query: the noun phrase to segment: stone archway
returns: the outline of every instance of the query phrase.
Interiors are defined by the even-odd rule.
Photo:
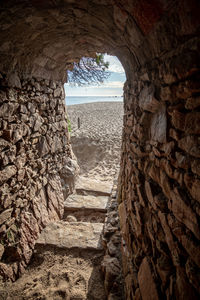
[[[2,200],[0,219],[0,230],[3,243],[1,247],[3,262],[0,266],[0,273],[6,278],[15,279],[23,270],[30,258],[39,231],[51,220],[61,218],[63,207],[63,201],[60,174],[64,161],[71,159],[70,146],[67,138],[62,84],[65,78],[65,71],[72,61],[79,59],[83,55],[92,55],[96,51],[107,52],[118,56],[124,67],[127,77],[124,93],[125,112],[122,156],[118,198],[122,233],[124,242],[122,250],[127,299],[140,298],[149,299],[172,298],[197,298],[200,290],[198,279],[200,266],[199,249],[200,184],[199,159],[199,91],[199,1],[163,1],[159,0],[143,1],[116,0],[88,1],[36,1],[20,1],[20,3],[11,0],[1,4],[0,36],[1,40],[0,54],[1,90],[0,96],[1,102],[0,112],[1,120],[1,162],[0,179]]]

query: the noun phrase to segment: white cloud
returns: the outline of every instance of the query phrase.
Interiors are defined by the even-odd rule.
[[[104,57],[105,61],[108,61],[109,63],[109,69],[107,69],[111,72],[120,73],[124,73],[124,71],[123,67],[117,57],[108,55],[106,54]]]
[[[109,82],[105,82],[100,85],[89,85],[85,88],[90,89],[96,88],[94,89],[110,88],[123,88],[124,83],[120,81],[107,81]]]

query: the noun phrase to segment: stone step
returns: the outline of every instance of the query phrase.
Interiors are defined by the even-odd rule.
[[[92,180],[85,177],[80,176],[76,182],[75,188],[78,195],[79,194],[86,195],[90,194],[98,196],[110,196],[110,195],[112,191],[112,187],[113,183],[111,182],[104,182],[96,180]]]
[[[72,222],[78,222],[103,223],[105,222],[106,214],[105,212],[101,212],[99,211],[95,212],[90,210],[81,210],[77,211],[66,211],[64,212],[63,221]]]
[[[51,246],[68,249],[74,248],[85,249],[102,250],[103,248],[101,239],[101,235],[103,230],[104,223],[97,223],[77,222],[71,223],[61,221],[54,223],[50,223],[42,232],[39,238],[36,243],[36,247],[47,246]]]
[[[94,212],[105,212],[106,214],[109,197],[107,196],[100,196],[86,195],[82,195],[74,194],[72,195],[71,195],[65,200],[64,205],[64,210],[67,211],[84,211],[91,211],[91,213]]]

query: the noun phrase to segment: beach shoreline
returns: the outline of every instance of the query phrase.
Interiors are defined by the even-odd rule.
[[[89,178],[95,178],[102,181],[113,181],[116,177],[119,171],[120,161],[121,143],[123,119],[123,102],[91,102],[93,103],[88,103],[72,105],[67,106],[67,112],[71,125],[71,133],[70,133],[73,152],[77,158],[80,169],[80,175]]]

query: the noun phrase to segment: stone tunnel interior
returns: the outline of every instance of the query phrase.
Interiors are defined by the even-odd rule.
[[[200,289],[200,114],[200,53],[200,26],[199,21],[200,5],[198,0],[118,0],[44,0],[19,1],[9,0],[0,4],[0,134],[0,258],[0,275],[3,281],[14,281],[25,272],[31,258],[37,238],[42,230],[49,222],[61,220],[63,214],[65,197],[63,187],[69,184],[71,179],[65,168],[73,164],[73,156],[67,131],[63,84],[66,80],[66,69],[70,69],[74,61],[78,61],[83,56],[93,57],[96,52],[105,52],[118,57],[124,67],[127,79],[124,88],[124,114],[120,171],[117,188],[117,200],[122,240],[121,249],[125,299],[199,299]],[[109,280],[109,268],[105,272]]]

